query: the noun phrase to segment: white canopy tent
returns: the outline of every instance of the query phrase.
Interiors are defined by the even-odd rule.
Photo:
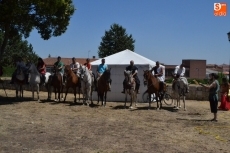
[[[123,90],[124,70],[129,65],[131,60],[135,61],[134,62],[134,65],[137,66],[138,70],[138,76],[140,80],[140,94],[138,94],[137,100],[138,102],[142,102],[142,93],[146,91],[147,87],[144,86],[143,81],[143,70],[148,70],[152,68],[152,67],[156,65],[156,62],[153,61],[134,52],[127,49],[125,50],[109,56],[105,57],[105,65],[106,63],[110,69],[111,67],[111,77],[112,81],[111,88],[111,92],[107,92],[107,101],[124,101],[125,99],[125,95],[120,92]],[[101,59],[99,59],[91,63],[92,65],[92,70],[96,75],[97,66],[101,63]],[[93,94],[93,100],[97,100],[97,95],[95,91]]]

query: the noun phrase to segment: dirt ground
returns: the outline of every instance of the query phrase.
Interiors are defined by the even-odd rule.
[[[156,152],[160,153],[177,152],[211,152],[215,153],[224,152],[229,152],[230,136],[230,112],[226,111],[218,111],[218,122],[210,122],[213,116],[210,112],[208,101],[194,101],[186,100],[187,111],[180,110],[175,112],[171,106],[167,106],[163,103],[163,109],[156,110],[156,103],[152,103],[152,109],[148,110],[148,103],[138,103],[137,107],[133,109],[123,109],[124,102],[108,102],[106,107],[95,105],[90,107],[81,105],[82,102],[73,103],[73,94],[68,94],[66,102],[48,102],[44,100],[48,97],[46,92],[40,92],[40,97],[43,102],[32,101],[31,96],[31,92],[25,90],[25,96],[24,100],[15,100],[15,90],[6,90],[8,98],[5,95],[4,91],[0,89],[0,153],[17,153],[21,152],[40,153],[61,153],[65,152],[70,153],[143,153]]]

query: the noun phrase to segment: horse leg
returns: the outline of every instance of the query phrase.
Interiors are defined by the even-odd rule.
[[[106,105],[107,95],[107,91],[105,91],[104,95],[105,93],[104,98],[105,96],[104,103],[104,108]]]
[[[152,94],[148,93],[149,106],[148,110],[149,109],[150,111],[151,107],[151,95]]]
[[[130,107],[128,108],[132,109],[133,97],[133,91],[131,89],[130,94],[131,98]]]
[[[76,87],[74,87],[74,103],[76,103]]]
[[[31,85],[32,98],[34,101],[34,85]]]
[[[60,103],[61,97],[60,99],[61,87],[59,87],[58,90],[58,97]]]
[[[16,91],[15,89],[16,93],[16,99],[18,99],[18,88],[16,84]]]
[[[124,108],[126,108],[127,96],[128,92],[127,94],[127,89],[125,89],[125,101]]]
[[[68,93],[69,88],[68,87],[66,88],[65,97],[64,97],[64,103],[66,99],[66,97]],[[76,95],[75,95],[76,96]],[[75,98],[76,98],[76,97]]]
[[[93,104],[92,94],[93,92],[93,86],[91,84],[90,90],[91,89],[90,93],[91,101],[92,106]]]
[[[22,95],[21,93],[22,97],[21,95],[22,100],[24,96],[23,95],[23,86],[20,87]]]
[[[80,102],[80,97],[81,89],[82,88],[78,87],[79,99]]]
[[[54,86],[55,96],[55,101],[59,101],[58,100],[56,96],[57,92],[57,88],[55,87]]]
[[[99,104],[99,100],[100,96],[98,91],[97,90],[98,99],[97,106]]]
[[[188,110],[186,109],[185,100],[185,94],[183,97],[184,109],[184,111]]]
[[[40,101],[39,92],[40,88],[39,90],[39,84],[37,84],[37,97],[39,103]]]

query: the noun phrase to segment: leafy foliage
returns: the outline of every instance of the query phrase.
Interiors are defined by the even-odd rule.
[[[38,56],[33,50],[33,48],[31,44],[27,44],[29,43],[25,40],[22,40],[22,37],[23,36],[19,35],[14,37],[13,38],[8,40],[7,47],[6,45],[5,51],[2,56],[2,60],[0,64],[3,66],[12,67],[14,66],[14,61],[15,61],[17,57],[21,56],[23,58],[25,62],[30,61],[34,63],[36,63],[37,62]],[[0,33],[0,44],[2,43],[3,39],[3,35],[4,34]]]
[[[70,17],[74,14],[75,9],[71,0],[17,0],[0,0],[0,30],[3,34],[3,40],[0,46],[0,61],[7,45],[8,40],[21,35],[25,37],[25,38],[29,37],[30,32],[35,28],[44,40],[48,40],[52,36],[59,36],[65,32],[69,23]]]
[[[134,45],[135,41],[132,37],[132,35],[128,35],[126,32],[126,29],[125,29],[121,26],[117,24],[112,24],[110,28],[112,28],[108,31],[105,31],[105,35],[102,38],[102,40],[99,47],[98,46],[99,51],[98,52],[98,56],[101,58],[117,53],[123,50],[128,49],[134,51]]]

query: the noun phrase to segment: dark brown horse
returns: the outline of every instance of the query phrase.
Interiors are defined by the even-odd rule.
[[[17,100],[19,98],[23,98],[23,86],[26,82],[25,79],[25,75],[22,68],[20,67],[18,67],[16,71],[15,84],[16,92],[16,96]],[[19,96],[18,94],[19,91]]]
[[[149,98],[148,97],[149,101],[149,110],[151,107],[151,94],[153,94],[153,92],[156,96],[157,105],[157,109],[161,109],[162,108],[162,104],[161,100],[163,95],[160,94],[160,84],[157,78],[157,77],[154,76],[150,70],[145,70],[144,73],[144,84],[147,85],[147,89],[144,93],[144,95],[147,91]],[[158,102],[160,102],[160,108],[158,103]],[[166,88],[165,86],[164,88]]]
[[[111,75],[110,70],[112,69],[109,69],[105,71],[99,79],[97,83],[98,85],[97,94],[98,92],[98,104],[99,102],[99,97],[100,97],[102,104],[100,105],[105,106],[106,106],[107,91],[109,91],[109,84],[111,81]]]
[[[65,94],[64,101],[65,102],[67,94],[68,94],[68,91],[70,87],[73,88],[74,92],[74,98],[75,96],[74,101],[75,103],[76,101],[76,87],[77,89],[79,79],[77,75],[72,71],[70,66],[68,65],[66,66],[65,67],[65,71],[64,69],[66,76],[66,85],[65,83],[66,90]]]
[[[50,76],[49,75],[48,86],[48,100],[52,99],[51,98],[51,87],[53,87],[55,92],[55,101],[59,101],[60,103],[60,95],[62,92],[62,99],[63,97],[63,82],[62,77],[60,73],[57,68],[54,68],[54,72],[53,70],[54,74]],[[58,99],[57,99],[56,95],[58,91]]]

